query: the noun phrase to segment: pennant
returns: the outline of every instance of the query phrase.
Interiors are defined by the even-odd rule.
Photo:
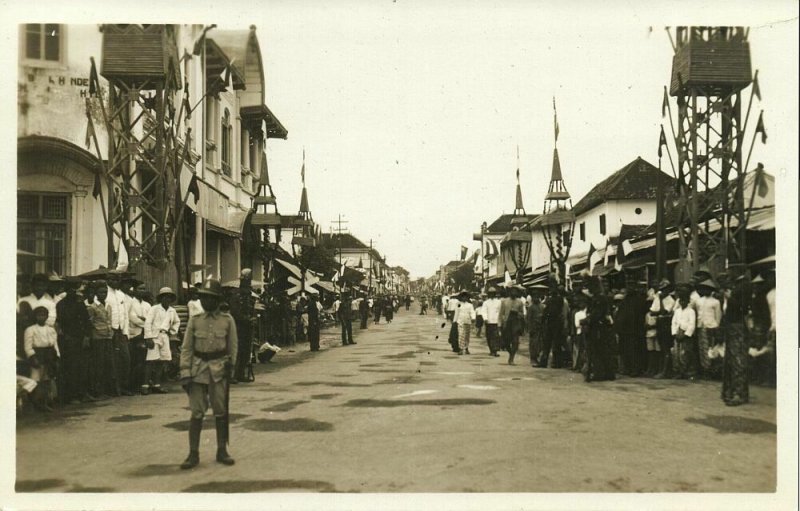
[[[554,119],[554,127],[555,141],[557,142],[559,134],[559,125],[557,119],[557,115],[555,97],[553,97]]]
[[[468,253],[468,248],[464,246],[461,246],[461,255],[460,260],[463,261],[466,259],[467,251]]]
[[[191,193],[193,196],[195,204],[198,204],[200,192],[199,188],[197,175],[193,174],[189,184],[187,188],[188,193]]]
[[[94,135],[94,131],[93,124],[90,117],[87,114],[87,125],[85,139],[85,145],[87,149],[89,149]]]
[[[96,199],[100,196],[102,187],[101,186],[100,171],[98,168],[95,172],[93,188],[92,193],[93,198]]]
[[[516,176],[517,182],[519,185],[520,175],[520,165],[519,160],[520,162],[519,155],[519,146],[517,144],[517,163]]]
[[[633,251],[633,248],[631,242],[627,239],[622,242],[622,249],[623,255],[627,255]]]
[[[659,139],[658,153],[658,157],[661,158],[662,156],[662,147],[666,147],[667,143],[664,130],[662,124]]]
[[[758,71],[756,71],[754,76],[752,94],[757,97],[759,101],[761,100],[760,85],[759,87],[758,76]]]
[[[662,111],[662,117],[663,119],[666,115],[667,110],[668,106],[668,98],[667,89],[665,85],[663,90]]]
[[[767,140],[767,136],[763,120],[763,111],[760,112],[755,130],[755,134],[761,133],[762,144],[765,144]]]
[[[594,253],[596,250],[592,243],[590,243],[590,246],[587,255],[587,266],[590,273],[591,273],[593,264],[592,263],[592,257]]]
[[[759,163],[756,169],[754,179],[754,186],[756,186],[759,197],[764,198],[768,195],[769,189],[769,184],[766,178],[764,170],[763,164]]]
[[[91,65],[90,69],[89,84],[89,97],[95,97],[99,90],[99,80],[94,58],[90,58]]]
[[[184,87],[185,92],[183,96],[183,104],[182,106],[185,113],[185,117],[187,120],[191,119],[192,110],[189,98],[189,84],[186,80]]]

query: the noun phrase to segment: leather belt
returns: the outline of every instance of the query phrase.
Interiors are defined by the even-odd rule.
[[[221,351],[209,352],[199,352],[195,351],[194,355],[201,359],[201,360],[208,361],[222,358],[228,355],[227,350],[219,350]]]

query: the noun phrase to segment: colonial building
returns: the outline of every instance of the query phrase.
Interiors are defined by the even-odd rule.
[[[18,247],[45,257],[26,266],[24,271],[50,271],[73,275],[134,259],[113,235],[109,244],[103,198],[109,197],[105,181],[94,178],[108,155],[109,138],[97,98],[92,98],[92,56],[98,63],[100,94],[107,101],[108,82],[102,77],[109,49],[104,47],[104,30],[122,38],[130,34],[132,40],[165,32],[176,49],[170,62],[182,95],[188,86],[189,98],[187,108],[195,108],[177,133],[179,145],[184,143],[185,127],[193,132],[177,188],[184,197],[196,175],[197,200],[189,199],[180,218],[186,227],[182,240],[186,262],[193,268],[205,268],[190,275],[194,281],[210,274],[222,280],[236,279],[243,264],[252,267],[258,280],[263,272],[257,256],[260,234],[247,226],[254,199],[266,177],[266,139],[287,137],[287,132],[266,105],[263,63],[255,27],[239,31],[214,31],[198,25],[150,26],[29,24],[20,27],[18,78]],[[160,269],[138,264],[135,269],[150,285],[181,285],[174,268]],[[153,227],[138,219],[129,235],[140,239]],[[146,118],[137,135],[148,141],[141,131],[152,127],[155,122]],[[145,193],[141,173],[130,184]],[[130,118],[143,113],[133,104]]]

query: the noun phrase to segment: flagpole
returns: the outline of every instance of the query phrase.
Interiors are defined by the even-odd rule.
[[[661,178],[662,166],[662,153],[661,148],[663,137],[663,127],[662,125],[659,143],[658,158],[658,165],[659,173],[656,185],[656,256],[656,280],[660,281],[664,278],[665,254],[665,247],[664,245],[666,241],[664,229],[664,216],[665,212],[663,182]]]

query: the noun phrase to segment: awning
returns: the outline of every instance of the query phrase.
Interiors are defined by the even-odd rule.
[[[300,268],[293,264],[287,261],[280,259],[276,258],[275,261],[288,270],[295,276],[300,279],[302,274]]]
[[[330,293],[335,293],[336,289],[333,283],[328,281],[320,281],[314,284],[314,285]]]

